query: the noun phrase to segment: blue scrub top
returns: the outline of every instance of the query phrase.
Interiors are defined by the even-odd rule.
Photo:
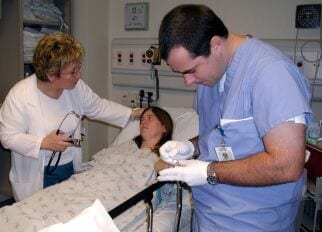
[[[201,153],[198,159],[206,161],[219,161],[214,148],[220,146],[223,139],[226,146],[232,148],[235,159],[241,159],[258,152],[264,151],[263,137],[269,130],[291,118],[305,113],[307,123],[312,120],[312,112],[310,108],[310,102],[311,94],[309,82],[299,71],[289,58],[284,55],[277,49],[265,43],[255,39],[246,39],[238,48],[229,67],[226,71],[226,78],[223,91],[219,88],[219,84],[212,87],[198,85],[196,97],[197,109],[199,116],[199,146]],[[296,182],[262,187],[244,187],[222,184],[197,186],[192,188],[193,194],[195,214],[194,219],[194,231],[208,231],[210,227],[214,231],[294,231],[294,225],[303,187],[303,177]],[[220,119],[232,119],[237,120],[222,126],[225,137],[214,127],[220,123]]]

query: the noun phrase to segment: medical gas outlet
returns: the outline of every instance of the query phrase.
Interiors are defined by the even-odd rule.
[[[147,38],[116,38],[112,40],[111,56],[111,64],[112,84],[116,86],[132,87],[148,89],[156,89],[157,85],[163,89],[189,91],[195,91],[195,86],[186,87],[182,79],[182,75],[174,72],[172,70],[165,62],[161,62],[157,39]],[[159,95],[154,90],[154,95],[151,99],[155,102],[157,100]],[[160,82],[155,78],[157,72],[160,77]],[[126,99],[127,105],[132,104]]]
[[[146,52],[147,62],[152,64],[153,65],[159,65],[161,64],[161,60],[160,55],[159,48],[152,46],[146,51]]]

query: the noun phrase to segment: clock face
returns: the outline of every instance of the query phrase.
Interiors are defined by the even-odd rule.
[[[148,3],[127,3],[125,6],[125,12],[124,25],[126,30],[147,30],[148,26]]]
[[[319,4],[312,4],[310,5],[298,5],[296,11],[296,28],[316,28],[320,26],[321,10],[321,5]]]

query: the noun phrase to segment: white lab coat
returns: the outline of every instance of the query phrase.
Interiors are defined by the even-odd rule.
[[[2,145],[6,148],[11,150],[11,168],[9,176],[15,200],[18,201],[43,188],[43,182],[45,159],[44,150],[40,150],[41,140],[51,132],[46,130],[45,119],[43,114],[37,87],[37,77],[34,75],[17,83],[9,92],[0,110],[0,138]],[[75,88],[71,90],[64,90],[64,93],[68,94],[68,99],[65,110],[73,110],[92,119],[98,120],[114,124],[118,126],[124,127],[128,121],[131,113],[131,109],[127,107],[99,97],[80,79]],[[81,148],[72,148],[76,150],[73,153],[73,164],[76,171],[82,159]]]

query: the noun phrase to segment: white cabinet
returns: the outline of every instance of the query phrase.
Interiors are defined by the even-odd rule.
[[[61,30],[67,32],[72,33],[71,26],[72,13],[71,4],[72,0],[2,0],[2,13],[0,21],[0,49],[1,53],[0,60],[0,70],[1,74],[0,83],[0,102],[3,101],[9,89],[18,81],[24,78],[26,72],[31,75],[32,70],[31,59],[26,59],[26,42],[24,35],[24,29],[36,30],[41,31],[43,28]],[[49,20],[45,19],[46,15],[39,17],[42,13],[41,10],[47,10],[48,4],[50,2],[61,12],[62,22],[52,22]],[[29,3],[37,3],[45,1],[47,2],[41,6],[33,7],[32,12],[38,12],[33,19],[26,17],[26,12],[23,11]],[[64,24],[68,25],[68,28],[64,26]]]

